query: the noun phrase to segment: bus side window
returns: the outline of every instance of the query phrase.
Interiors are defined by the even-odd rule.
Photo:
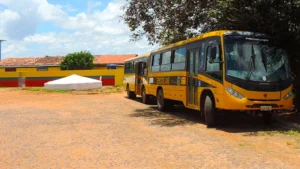
[[[161,60],[160,62],[161,58],[160,60],[160,54],[155,54],[157,55],[153,55],[152,62],[152,66],[151,71],[154,72],[158,72],[160,69],[160,64]]]
[[[199,67],[199,72],[201,72],[205,71],[205,43],[202,43],[200,48],[200,52]]]
[[[213,63],[216,62],[222,61],[222,51],[221,46],[219,41],[213,40],[215,41],[211,41],[205,46],[207,46],[206,51],[206,74],[219,81],[221,81],[223,80],[222,69],[222,63]]]
[[[220,71],[221,69],[220,63],[212,63],[209,61],[211,61],[211,57],[213,57],[213,60],[212,61],[219,61],[223,60],[221,58],[220,49],[218,45],[210,45],[212,46],[208,46],[207,51],[207,67],[206,71],[209,72],[211,72]]]
[[[172,52],[170,51],[166,51],[168,52],[165,52],[162,54],[161,69],[160,71],[170,71],[171,69],[171,58]]]
[[[173,62],[175,63],[172,63],[172,70],[185,70],[186,66],[186,48],[184,47],[185,48],[180,48],[175,50],[174,53],[174,58]]]

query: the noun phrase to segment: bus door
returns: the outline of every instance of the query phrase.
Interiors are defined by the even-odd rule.
[[[144,62],[137,62],[136,65],[135,81],[135,92],[137,95],[141,95],[141,90],[143,82],[142,79],[143,79],[144,71],[144,64],[145,66]]]
[[[187,91],[188,97],[187,98],[188,106],[193,107],[197,107],[198,105],[198,69],[200,52],[199,49],[191,49],[193,50],[188,50],[188,80]]]

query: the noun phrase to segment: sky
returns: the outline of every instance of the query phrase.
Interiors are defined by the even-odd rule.
[[[131,33],[127,25],[120,18],[124,12],[119,8],[126,3],[126,0],[0,0],[0,39],[7,40],[2,43],[2,59],[13,57],[29,57],[56,56],[64,56],[70,53],[82,51],[90,51],[93,55],[110,54],[139,54],[150,53],[153,49],[159,47],[148,45],[146,38],[136,42],[129,41]]]

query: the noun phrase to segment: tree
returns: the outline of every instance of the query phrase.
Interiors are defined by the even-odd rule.
[[[144,36],[146,36],[150,44],[154,44],[158,43],[164,45],[186,39],[187,38],[195,36],[197,34],[201,33],[201,28],[207,21],[209,19],[207,10],[209,5],[207,4],[213,4],[210,2],[206,2],[209,0],[157,0],[153,1],[145,0],[127,0],[128,3],[122,8],[126,11],[124,12],[123,19],[133,33],[131,39],[135,41],[140,39]]]
[[[68,54],[63,60],[60,65],[61,70],[84,70],[93,69],[94,65],[94,63],[93,65],[94,57],[90,52],[84,51],[80,51],[82,52],[77,52]]]
[[[300,38],[300,19],[296,16],[300,16],[300,0],[220,0],[158,0],[154,1],[144,0],[127,0],[127,4],[123,8],[125,11],[123,19],[132,32],[132,40],[139,40],[141,37],[146,36],[150,44],[158,43],[162,45],[165,45],[192,37],[201,33],[218,29],[236,29],[252,31],[256,31],[273,35],[284,35],[287,39],[294,38]]]
[[[153,1],[147,0],[127,0],[127,4],[123,8],[125,11],[123,18],[125,22],[129,27],[132,32],[132,40],[136,41],[146,36],[150,44],[156,44],[165,45],[189,38],[208,31],[227,29],[254,31],[264,33],[278,37],[281,41],[283,46],[287,48],[290,54],[290,58],[294,72],[300,76],[300,71],[297,65],[300,64],[300,51],[297,49],[300,45],[300,0],[211,0],[157,0]]]

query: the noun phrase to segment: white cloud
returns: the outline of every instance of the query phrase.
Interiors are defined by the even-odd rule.
[[[88,14],[95,8],[101,5],[102,3],[99,1],[96,2],[89,0],[88,1],[87,7],[88,5],[87,9],[88,7],[87,12]]]
[[[3,52],[2,59],[3,59],[6,54],[8,54],[16,57],[20,56],[20,54],[28,51],[27,47],[21,42],[15,42],[11,43],[9,42],[5,42],[1,45],[5,47],[2,48],[2,54]],[[6,44],[7,43],[9,44]]]
[[[24,38],[24,41],[30,43],[53,43],[57,42],[57,40],[54,33],[48,33],[46,34],[36,34],[32,36],[28,36]]]
[[[4,57],[27,56],[65,55],[71,52],[76,52],[82,50],[88,50],[95,54],[114,54],[135,53],[140,54],[145,53],[149,53],[153,47],[148,46],[148,42],[144,39],[137,42],[130,42],[130,30],[125,24],[119,21],[123,12],[120,8],[125,2],[125,0],[112,0],[104,10],[91,10],[94,9],[102,3],[89,1],[88,10],[91,13],[79,13],[74,16],[68,16],[65,7],[58,5],[49,4],[46,0],[22,0],[21,2],[19,0],[0,0],[0,3],[7,5],[8,9],[5,14],[9,16],[6,22],[0,20],[0,36],[5,35],[10,42],[5,47],[3,44],[3,48],[7,48],[3,53]],[[65,31],[55,32],[35,33],[37,27],[45,21],[53,23]],[[17,47],[21,50],[12,51],[12,47]],[[1,29],[5,25],[11,25],[2,30]],[[21,3],[14,6],[17,1]],[[0,18],[5,12],[0,13]],[[32,48],[32,46],[39,46],[36,48]]]
[[[14,11],[8,10],[10,9],[5,9],[4,11],[0,12],[0,38],[7,38],[6,30],[6,26],[12,22],[14,22],[20,19],[20,17],[18,13]]]

